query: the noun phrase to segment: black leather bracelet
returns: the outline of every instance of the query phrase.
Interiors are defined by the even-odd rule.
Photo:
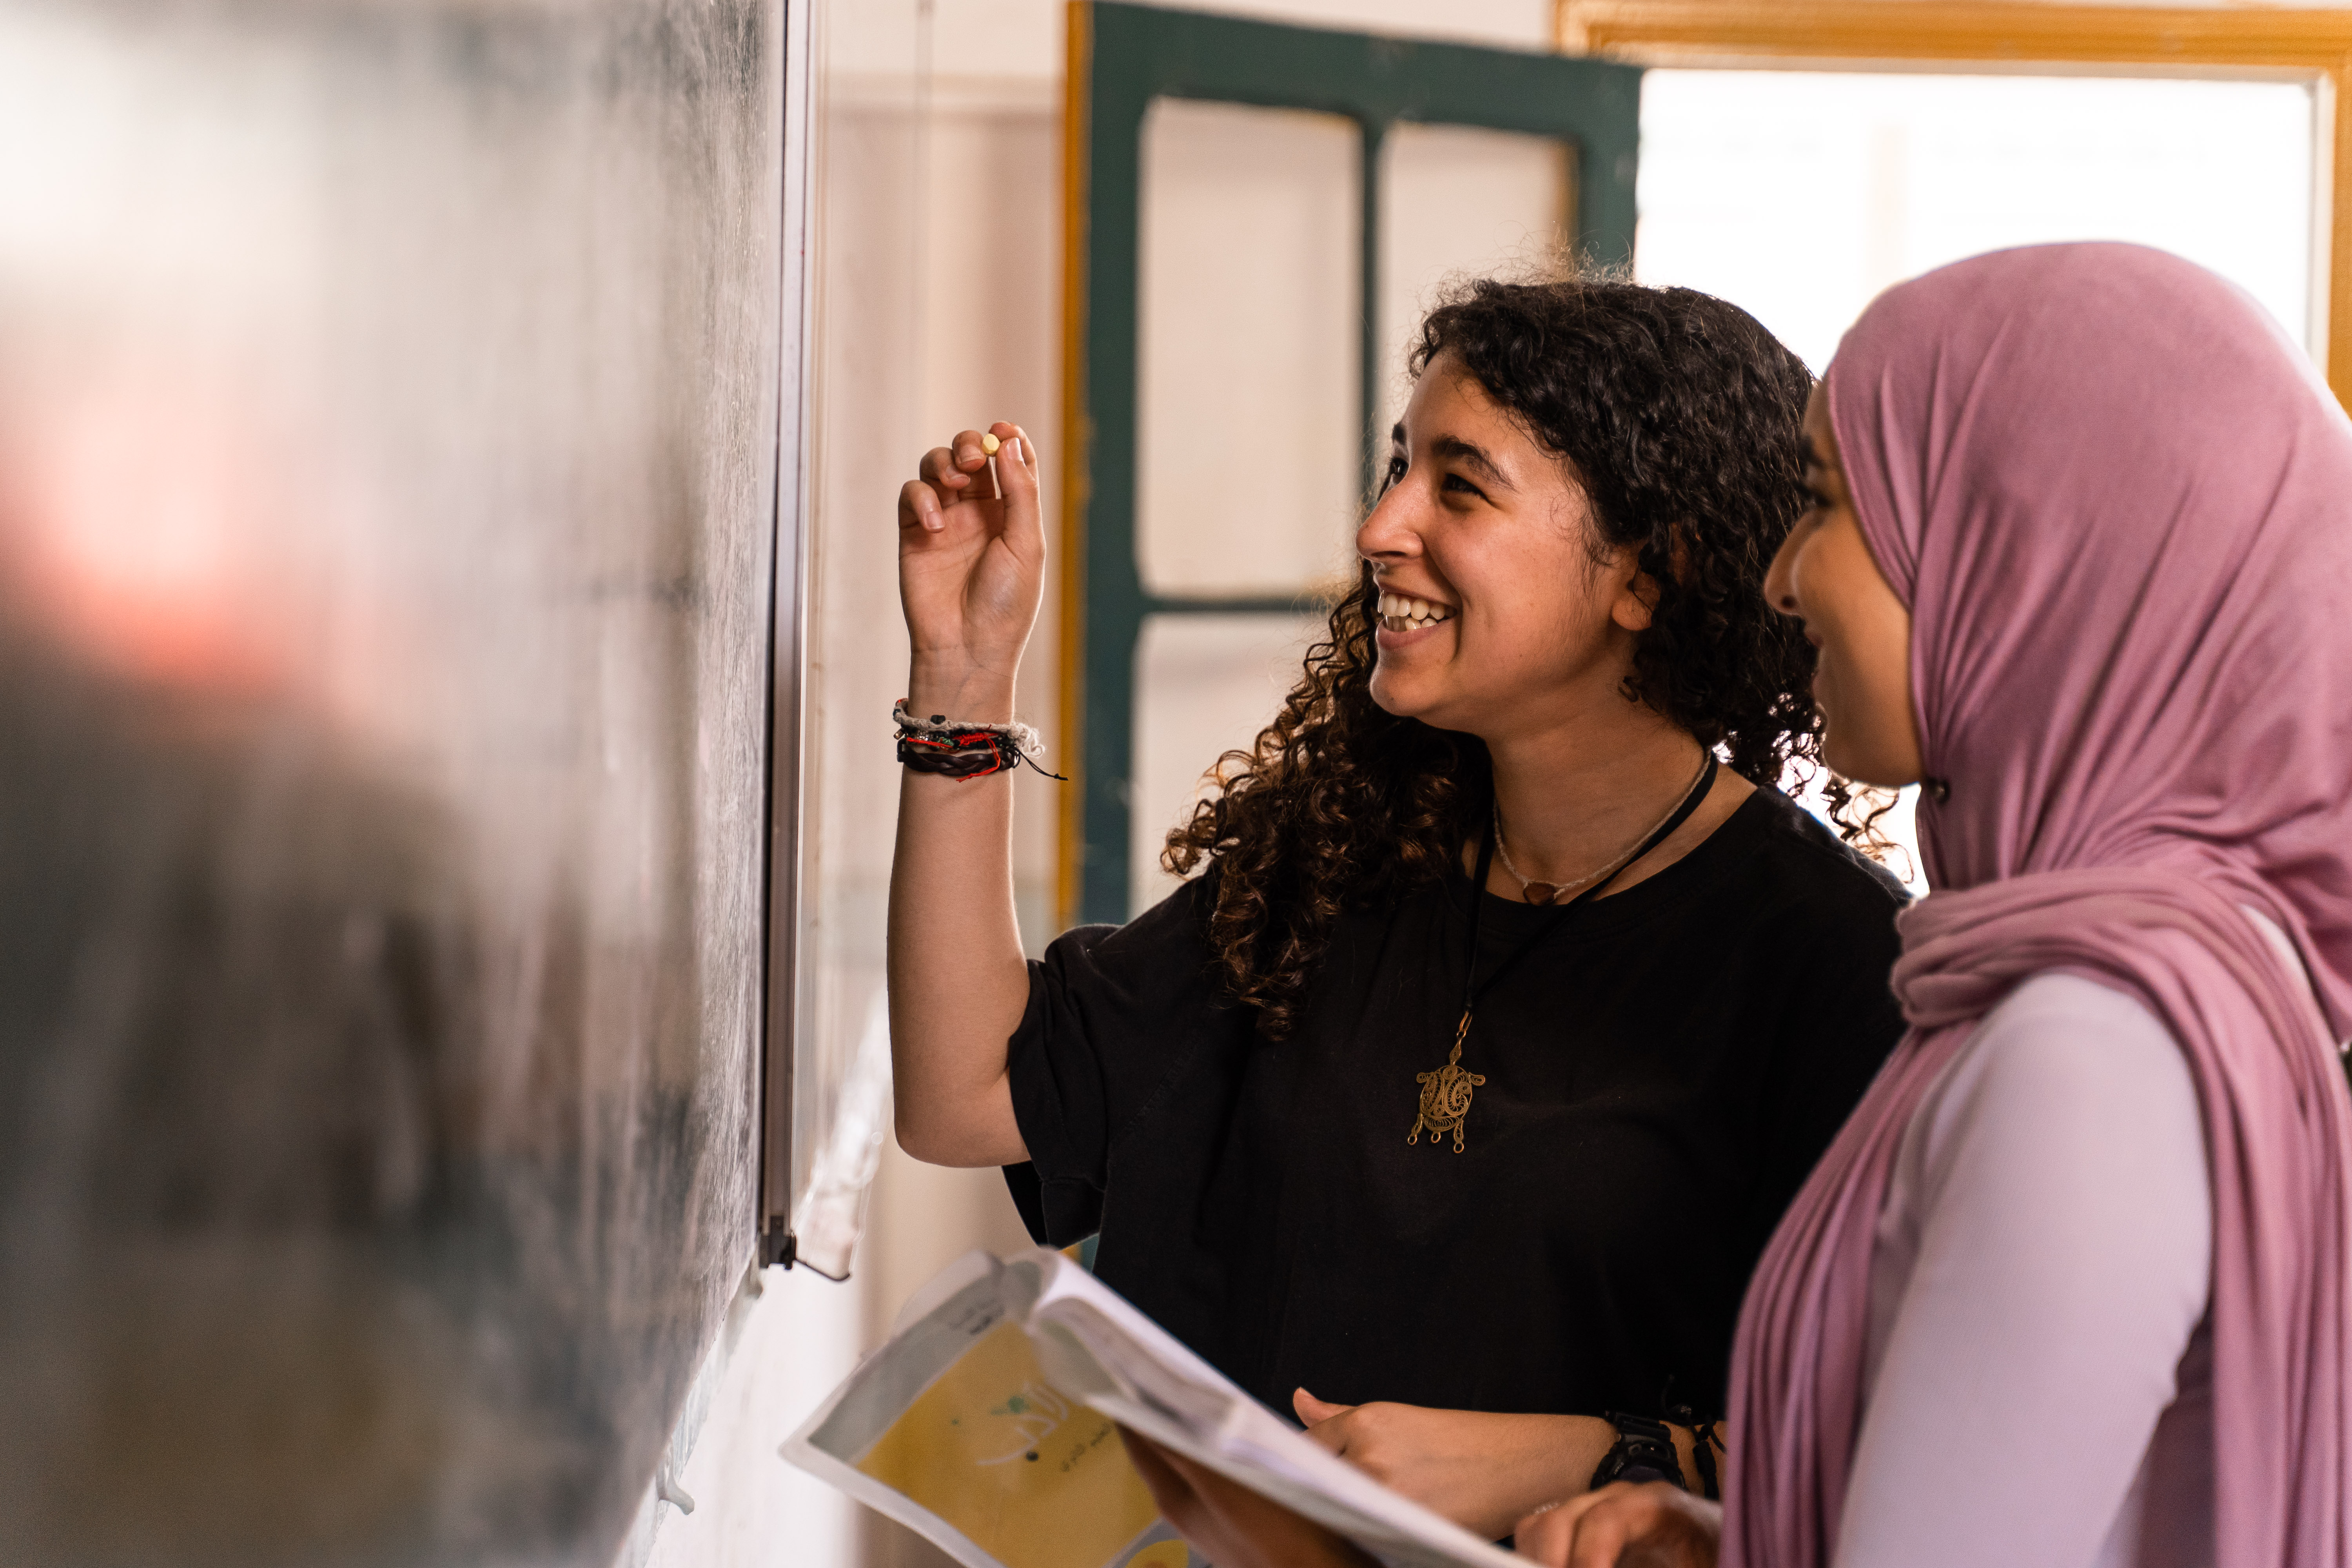
[[[1605,1412],[1603,1417],[1616,1428],[1619,1436],[1595,1470],[1591,1485],[1595,1489],[1618,1480],[1638,1483],[1662,1479],[1687,1490],[1671,1429],[1662,1421],[1615,1412]]]
[[[902,734],[896,741],[897,760],[914,772],[948,776],[960,782],[1011,770],[1028,760],[1013,739],[1001,734],[981,733],[947,738]]]
[[[1709,1500],[1721,1501],[1720,1479],[1714,1455],[1717,1440],[1717,1422],[1710,1421],[1694,1427],[1694,1463],[1699,1476],[1702,1496]]]
[[[1694,1442],[1692,1460],[1698,1478],[1701,1495],[1708,1500],[1721,1500],[1720,1478],[1714,1452],[1719,1444],[1720,1417],[1701,1422],[1695,1410],[1686,1404],[1677,1404],[1672,1397],[1672,1382],[1670,1378],[1663,1407],[1668,1419],[1692,1429]]]

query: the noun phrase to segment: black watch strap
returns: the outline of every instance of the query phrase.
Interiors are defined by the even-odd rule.
[[[1617,1412],[1606,1412],[1603,1417],[1616,1428],[1618,1437],[1595,1471],[1591,1484],[1595,1489],[1618,1480],[1638,1483],[1664,1479],[1681,1489],[1686,1486],[1670,1427],[1661,1421]]]

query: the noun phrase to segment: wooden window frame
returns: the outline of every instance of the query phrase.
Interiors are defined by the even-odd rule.
[[[2352,121],[2343,90],[2352,68],[2352,10],[2021,4],[2012,0],[1956,5],[1938,0],[1845,0],[1797,4],[1761,0],[1557,0],[1556,40],[1563,52],[1645,64],[1840,68],[1944,67],[2048,74],[2055,68],[2084,67],[2092,74],[2182,75],[2302,79],[2315,84],[2318,133],[2315,138],[2315,271],[2326,284],[2314,292],[2315,317],[2305,339],[2325,345],[2325,375],[2339,400],[2352,409],[2352,205],[2338,183],[2352,173]]]
[[[1640,70],[1607,62],[1285,26],[1204,13],[1076,0],[1069,6],[1065,152],[1064,407],[1062,485],[1062,748],[1074,777],[1062,795],[1056,896],[1058,920],[1123,922],[1129,915],[1135,659],[1140,627],[1150,614],[1308,613],[1313,603],[1291,596],[1200,597],[1150,595],[1140,578],[1135,538],[1141,129],[1150,102],[1164,98],[1317,110],[1353,119],[1362,132],[1360,280],[1364,320],[1360,395],[1366,477],[1386,442],[1374,440],[1381,358],[1378,338],[1380,150],[1388,127],[1405,122],[1471,127],[1557,138],[1573,150],[1575,247],[1608,262],[1631,257]],[[1128,171],[1097,189],[1090,170]]]

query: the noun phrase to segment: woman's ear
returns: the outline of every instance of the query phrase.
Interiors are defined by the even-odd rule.
[[[1623,580],[1612,611],[1613,622],[1625,630],[1636,632],[1649,629],[1661,595],[1658,581],[1636,566]],[[1673,531],[1670,549],[1672,574],[1677,582],[1688,581],[1689,542],[1681,526]],[[1637,562],[1638,555],[1629,550],[1628,554]]]
[[[1635,569],[1622,578],[1612,605],[1612,620],[1621,628],[1633,632],[1644,631],[1651,626],[1659,596],[1659,584],[1648,574]]]

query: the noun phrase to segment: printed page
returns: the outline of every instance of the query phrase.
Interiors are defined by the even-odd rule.
[[[1073,1265],[1040,1271],[1045,1287],[1029,1318],[1042,1368],[1062,1388],[1129,1427],[1351,1539],[1398,1568],[1525,1568],[1521,1560],[1390,1489],[1320,1447],[1236,1385],[1118,1295]]]
[[[1003,1265],[981,1252],[961,1260],[918,1297],[889,1342],[871,1356],[783,1447],[783,1458],[926,1536],[969,1568],[1207,1568],[1164,1523],[1126,1457],[1111,1420],[1060,1391],[1046,1379],[1021,1320],[1041,1286],[1036,1256]]]
[[[1001,1261],[979,1252],[959,1260],[910,1300],[887,1345],[871,1355],[782,1449],[785,1458],[925,1535],[969,1568],[1210,1568],[1165,1525],[1119,1443],[1115,1420],[1357,1542],[1393,1568],[1525,1568],[1519,1560],[1394,1492],[1321,1448],[1065,1256],[1042,1249]]]

